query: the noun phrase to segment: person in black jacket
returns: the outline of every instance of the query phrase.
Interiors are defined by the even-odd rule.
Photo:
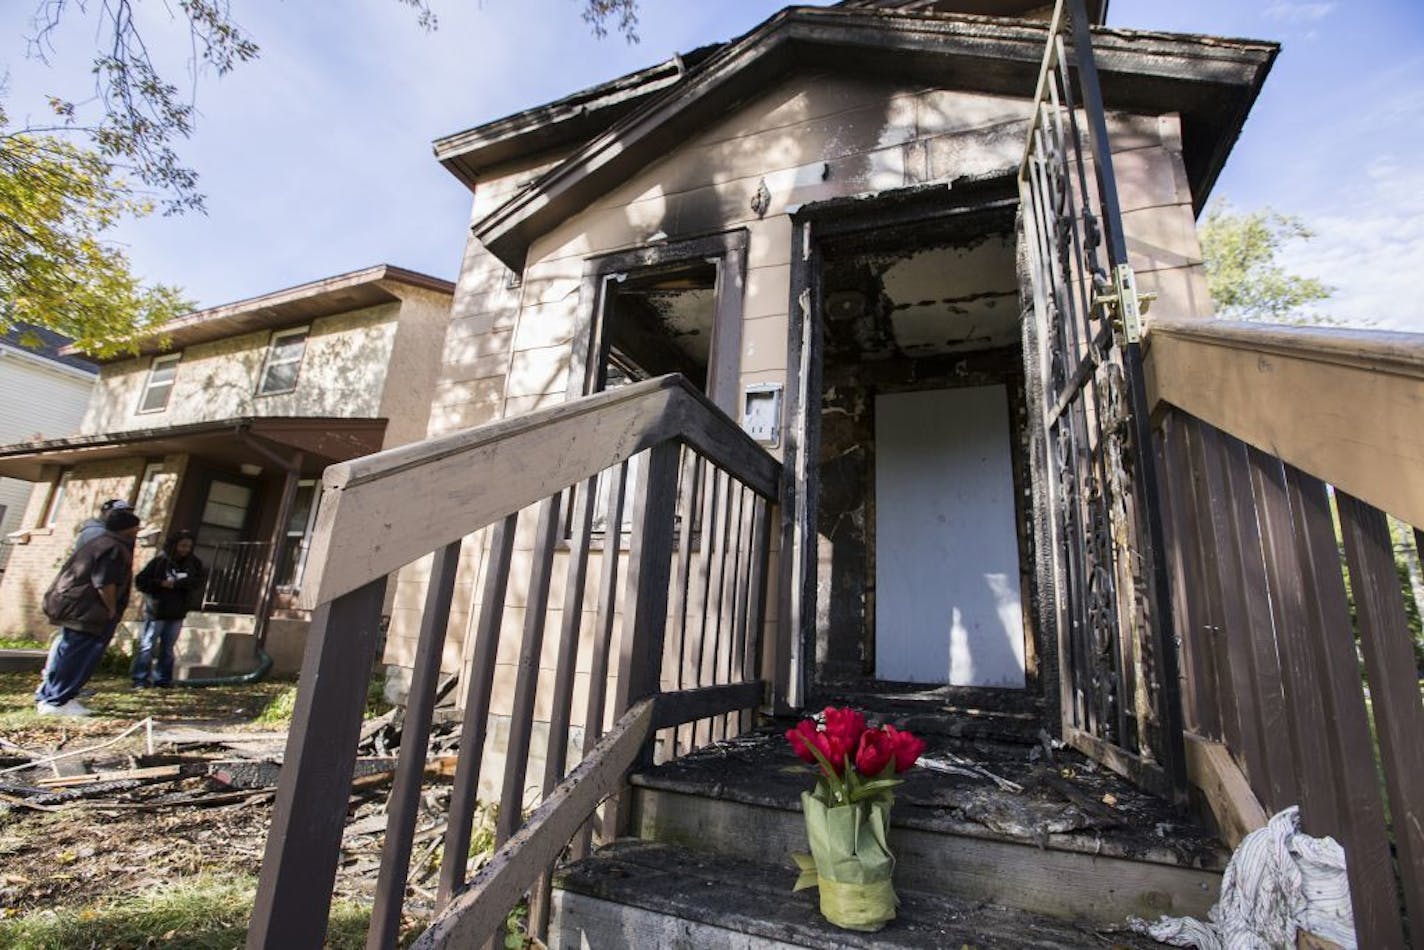
[[[202,589],[205,573],[201,561],[194,553],[194,534],[181,529],[170,537],[163,551],[153,558],[138,574],[134,584],[144,595],[144,625],[131,669],[134,688],[167,687],[171,684],[174,664],[174,646],[194,594]]]
[[[47,617],[62,628],[59,636],[54,639],[35,699],[37,713],[44,715],[86,716],[90,712],[75,698],[97,668],[127,604],[132,574],[132,550],[141,523],[130,509],[114,509],[106,516],[104,533],[85,544],[69,556],[44,598],[43,608]]]

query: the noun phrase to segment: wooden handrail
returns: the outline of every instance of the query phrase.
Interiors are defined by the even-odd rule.
[[[330,466],[323,476],[323,495],[301,600],[308,610],[385,576],[432,551],[668,440],[686,443],[764,497],[774,499],[779,491],[780,464],[680,375],[670,375],[607,391],[531,413]]]
[[[1303,328],[1223,321],[1155,320],[1150,326],[1147,360],[1149,399],[1156,412],[1164,404],[1174,406],[1249,444],[1412,524],[1424,524],[1424,377],[1424,334],[1329,328]]]
[[[421,950],[449,947],[481,947],[503,926],[510,909],[557,857],[582,824],[602,800],[620,788],[653,729],[655,700],[648,698],[629,709],[582,762],[530,816],[526,824],[495,853],[490,862],[446,908],[412,946]]]

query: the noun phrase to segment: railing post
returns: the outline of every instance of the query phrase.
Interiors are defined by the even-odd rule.
[[[666,441],[650,449],[644,488],[635,501],[631,548],[627,571],[630,595],[624,609],[620,645],[619,675],[615,697],[615,713],[620,716],[640,700],[659,692],[671,570],[680,447],[675,441]],[[630,815],[628,795],[621,795],[613,812],[612,828],[621,833],[626,827]],[[652,738],[640,761],[649,762]]]
[[[316,608],[309,631],[294,714],[279,782],[247,942],[249,948],[321,947],[324,942],[368,684],[380,637],[380,615],[387,581],[382,577]]]

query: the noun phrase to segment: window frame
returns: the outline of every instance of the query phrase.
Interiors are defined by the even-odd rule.
[[[182,358],[182,352],[154,356],[151,361],[146,382],[138,400],[136,414],[152,414],[166,411],[170,404],[177,380],[178,369]],[[154,377],[159,370],[171,365],[173,369],[172,377],[161,385],[166,385],[166,394],[161,405],[150,407],[147,404],[150,394],[155,388]]]
[[[165,467],[163,461],[150,461],[145,464],[144,469],[138,481],[133,500],[133,510],[143,523],[149,523],[157,496],[157,483],[158,477],[164,474]],[[148,498],[144,497],[148,489]]]
[[[292,573],[292,584],[279,584],[278,591],[293,594],[300,592],[309,555],[314,531],[324,494],[322,481],[319,477],[310,479],[299,479],[298,488],[310,486],[312,490],[312,499],[302,531],[297,533],[292,532],[289,526],[284,526],[282,538],[284,546],[294,538],[298,540]]]
[[[73,467],[66,467],[61,470],[51,486],[44,510],[41,516],[39,527],[44,528],[53,528],[57,520],[58,513],[73,475]]]
[[[310,337],[310,325],[272,331],[268,341],[262,368],[258,378],[255,393],[257,397],[288,394],[295,391],[300,383],[302,367],[304,363]],[[274,365],[287,365],[295,362],[296,370],[290,387],[279,389],[267,389],[266,385],[269,374]],[[273,357],[281,340],[297,336],[302,336],[302,353],[294,360],[285,360],[274,362]]]
[[[574,335],[567,398],[575,398],[606,388],[603,372],[608,350],[606,324],[610,282],[615,285],[628,276],[701,263],[712,263],[717,269],[713,324],[705,390],[709,399],[734,418],[738,416],[742,356],[741,345],[749,232],[744,227],[586,258],[580,290],[579,321]]]

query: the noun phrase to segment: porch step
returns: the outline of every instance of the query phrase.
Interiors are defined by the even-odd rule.
[[[934,947],[1013,948],[1060,950],[1064,948],[1157,947],[1155,942],[1119,930],[1111,933],[1017,910],[901,889],[897,917],[876,934],[865,934],[834,928],[819,915],[817,890],[791,892],[797,873],[789,866],[776,866],[704,854],[665,844],[629,840],[617,842],[561,870],[556,878],[548,943],[554,950],[600,950],[630,947],[697,948],[701,950],[732,950],[847,947],[886,950]]]
[[[1025,746],[930,735],[927,756],[958,771],[947,773],[919,767],[898,790],[892,817],[891,844],[897,858],[897,882],[910,890],[1102,925],[1120,925],[1128,916],[1203,915],[1214,902],[1228,855],[1217,839],[1190,819],[1073,752],[1058,749],[1052,766],[1029,761]],[[807,847],[799,795],[814,784],[815,772],[792,757],[785,745],[783,725],[715,745],[634,776],[633,833],[641,838],[747,860],[780,860]],[[1008,785],[1006,789],[982,773],[992,773]]]
[[[809,709],[819,709],[827,705],[855,707],[875,720],[889,722],[920,735],[935,734],[967,739],[984,739],[1031,744],[1038,742],[1044,720],[1042,699],[1024,690],[1015,690],[872,682],[845,684],[822,684],[814,690]]]

